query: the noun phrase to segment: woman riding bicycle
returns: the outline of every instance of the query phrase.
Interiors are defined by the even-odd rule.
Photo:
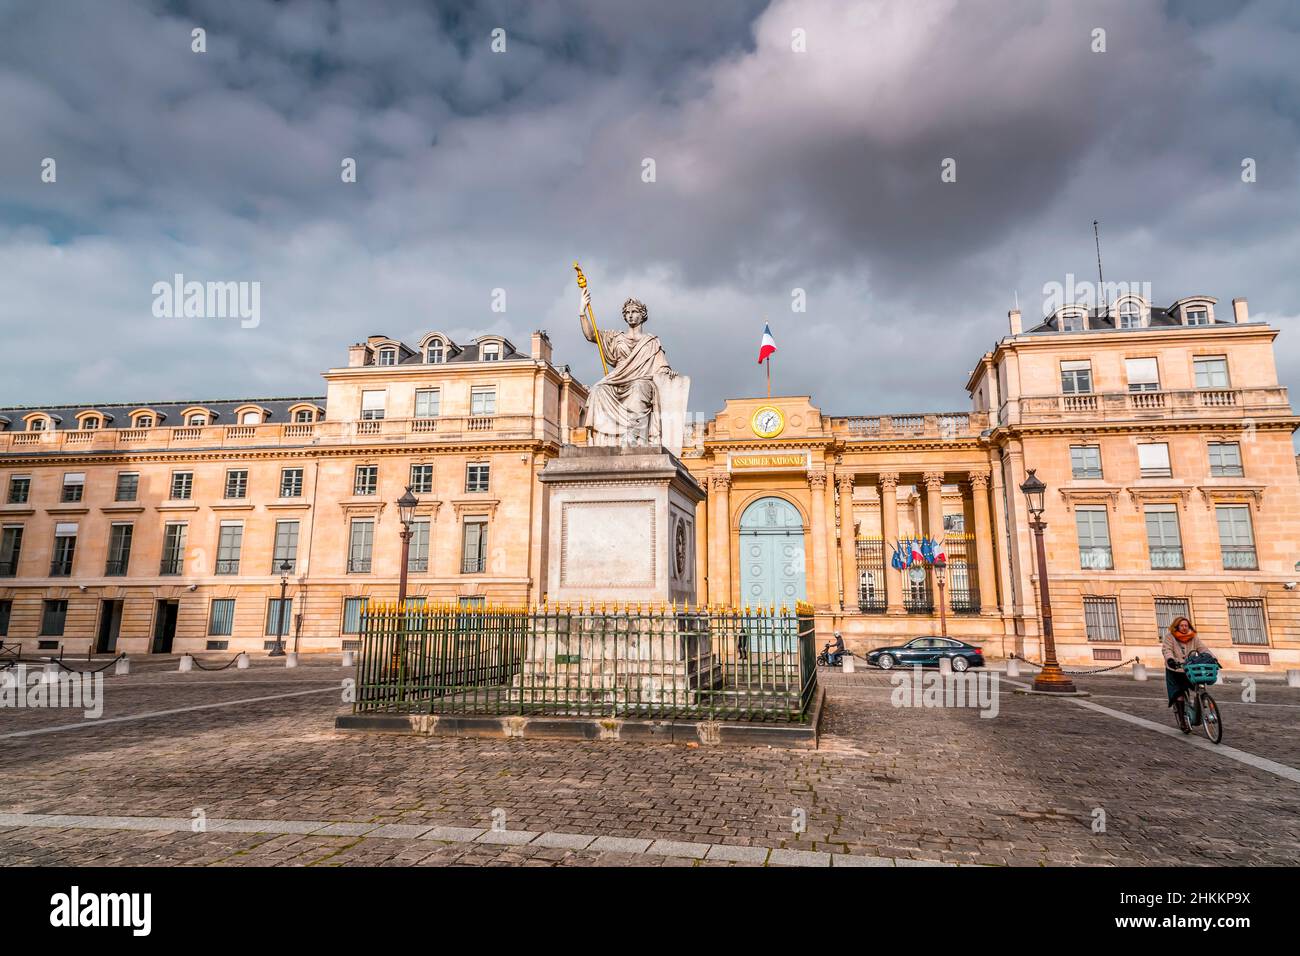
[[[1166,686],[1169,699],[1169,706],[1178,708],[1175,713],[1181,714],[1184,694],[1191,689],[1191,684],[1185,674],[1183,669],[1188,657],[1196,653],[1210,654],[1209,648],[1200,640],[1194,627],[1187,617],[1179,616],[1170,624],[1167,635],[1162,638],[1161,648],[1165,661]]]

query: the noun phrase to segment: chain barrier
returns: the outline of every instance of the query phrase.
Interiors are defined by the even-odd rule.
[[[1118,669],[1140,661],[1140,657],[1136,656],[1113,665],[1089,670],[1073,670],[1061,668],[1063,673],[1076,676],[1087,676],[1106,672]],[[1009,658],[1018,660],[1033,667],[1042,669],[1043,665],[1016,654],[1012,654]]]
[[[193,666],[203,671],[216,672],[223,671],[236,663],[243,655],[242,653],[237,655],[225,664],[219,667],[206,667],[196,658],[191,655]]]
[[[115,665],[120,660],[127,656],[124,652],[108,662],[102,667],[98,668],[88,668],[84,670],[68,666],[61,658],[53,661],[64,670],[73,673],[99,673]]]

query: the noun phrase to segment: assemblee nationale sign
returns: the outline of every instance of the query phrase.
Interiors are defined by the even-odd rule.
[[[731,467],[745,469],[768,468],[803,468],[807,466],[808,460],[806,454],[786,454],[784,455],[741,455],[733,456],[730,460]]]

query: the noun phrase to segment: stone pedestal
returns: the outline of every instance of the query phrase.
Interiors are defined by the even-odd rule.
[[[619,714],[691,705],[698,690],[717,686],[721,678],[707,633],[698,633],[696,621],[664,607],[696,602],[696,508],[706,495],[677,458],[662,448],[567,447],[540,474],[548,501],[546,598],[550,605],[586,607],[586,613],[566,610],[545,616],[541,633],[533,635],[513,691],[524,701],[546,700],[574,706],[576,713],[592,706]]]
[[[563,447],[558,458],[549,461],[539,476],[548,497],[548,570],[545,595],[551,603],[679,604],[696,601],[696,508],[706,494],[677,458],[661,448]]]

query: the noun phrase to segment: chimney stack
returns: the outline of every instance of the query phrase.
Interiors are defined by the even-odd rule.
[[[349,346],[348,353],[348,367],[361,367],[366,365],[368,348],[363,342]]]
[[[1018,335],[1022,333],[1022,319],[1020,309],[1012,309],[1008,313],[1010,332],[1013,335]]]
[[[1246,298],[1242,297],[1232,299],[1234,315],[1234,321],[1239,324],[1249,322],[1248,302]]]
[[[552,363],[552,345],[546,330],[537,330],[532,333],[531,342],[531,356],[548,364]]]

